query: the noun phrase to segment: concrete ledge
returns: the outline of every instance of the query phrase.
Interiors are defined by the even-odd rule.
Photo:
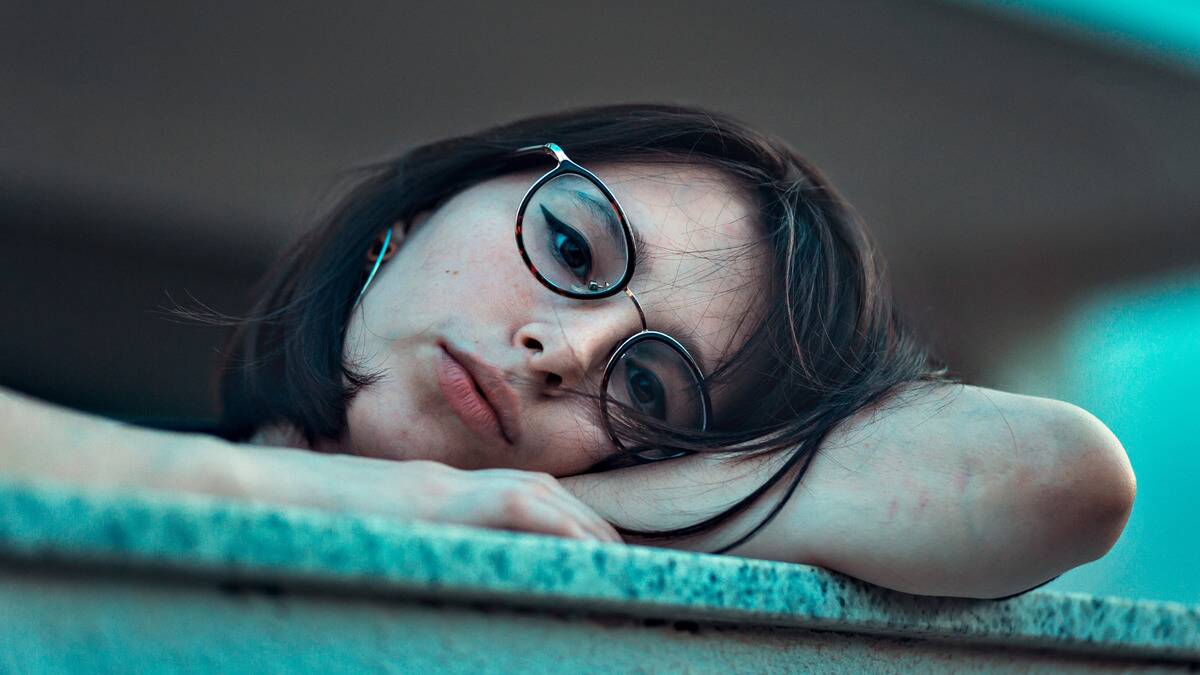
[[[717,626],[742,634],[733,642],[743,645],[756,630],[800,629],[804,637],[772,638],[777,650],[815,640],[829,648],[855,641],[901,640],[943,654],[949,649],[974,649],[994,656],[998,647],[1073,657],[1179,665],[1200,663],[1200,606],[1035,591],[1006,602],[922,597],[892,592],[814,567],[645,547],[590,543],[533,535],[439,525],[398,523],[378,518],[160,494],[87,492],[60,486],[0,483],[0,561],[7,583],[0,585],[0,651],[23,644],[24,653],[45,642],[29,638],[51,633],[66,644],[76,612],[62,597],[94,598],[78,607],[122,607],[107,630],[120,631],[121,616],[130,622],[139,606],[192,611],[170,600],[198,593],[219,605],[240,588],[268,597],[284,592],[290,607],[358,607],[376,632],[394,630],[366,618],[385,604],[393,612],[411,612],[412,626],[438,625],[483,639],[487,632],[464,618],[446,623],[448,613],[477,615],[485,607],[560,622],[568,616],[608,617],[631,630],[656,631],[664,624]],[[478,649],[506,651],[506,643],[480,643]]]

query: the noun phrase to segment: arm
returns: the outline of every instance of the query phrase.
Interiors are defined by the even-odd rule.
[[[49,480],[103,488],[137,486],[162,490],[236,497],[246,497],[244,453],[235,446],[213,437],[145,429],[55,406],[0,387],[0,478],[23,480]]]
[[[43,403],[0,387],[0,480],[54,481],[92,488],[146,489],[380,515],[400,520],[414,520],[523,531],[573,538],[621,541],[610,525],[572,496],[549,475],[513,470],[462,471],[433,461],[394,461],[353,456],[321,454],[304,449],[238,445],[211,436],[145,429]]]
[[[1134,476],[1119,441],[1095,417],[1067,403],[960,385],[915,385],[844,422],[824,441],[805,478],[773,522],[730,554],[819,565],[883,586],[911,593],[988,598],[1019,592],[1104,554],[1115,543],[1128,517],[1135,492]],[[637,529],[664,529],[689,524],[721,510],[752,491],[780,465],[781,457],[772,457],[736,465],[699,455],[684,459],[561,480],[576,496],[613,522]],[[644,542],[696,550],[714,550],[747,532],[764,517],[786,489],[786,478],[752,508],[715,533],[672,543]]]

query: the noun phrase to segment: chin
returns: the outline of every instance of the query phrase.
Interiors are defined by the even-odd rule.
[[[483,468],[478,460],[486,455],[472,448],[469,444],[435,432],[423,423],[422,428],[401,430],[374,428],[368,431],[350,435],[353,440],[346,444],[349,454],[393,461],[435,461],[455,468],[466,469]]]

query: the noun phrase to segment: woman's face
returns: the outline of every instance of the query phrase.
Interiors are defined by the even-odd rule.
[[[345,359],[362,372],[381,372],[384,377],[360,390],[348,406],[348,429],[337,450],[374,457],[435,460],[463,469],[507,467],[562,476],[578,473],[617,450],[603,428],[595,401],[564,394],[567,388],[597,393],[606,363],[618,343],[643,328],[634,305],[624,293],[600,300],[577,300],[554,294],[533,276],[522,261],[515,239],[515,214],[526,191],[542,172],[509,174],[472,186],[416,219],[401,242],[398,252],[382,266],[350,318],[345,345]],[[703,167],[623,163],[589,166],[608,186],[645,242],[630,287],[645,311],[647,328],[686,339],[698,349],[693,355],[707,374],[745,340],[762,308],[766,253],[758,223],[746,198],[715,170]],[[711,393],[717,419],[728,401],[720,387]]]

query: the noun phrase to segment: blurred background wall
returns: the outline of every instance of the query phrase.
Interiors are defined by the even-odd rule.
[[[160,308],[191,298],[232,314],[246,309],[247,290],[286,241],[296,236],[328,199],[344,169],[418,143],[520,116],[577,105],[635,101],[677,102],[710,106],[788,139],[828,174],[870,225],[889,263],[901,302],[943,357],[973,383],[1072,401],[1101,417],[1126,444],[1139,479],[1139,497],[1128,530],[1109,557],[1061,577],[1051,588],[1200,602],[1200,500],[1195,485],[1200,468],[1200,64],[1200,22],[1194,2],[852,0],[553,3],[126,3],[110,4],[8,1],[0,8],[0,383],[68,406],[120,417],[212,418],[210,382],[222,331],[170,322]]]

